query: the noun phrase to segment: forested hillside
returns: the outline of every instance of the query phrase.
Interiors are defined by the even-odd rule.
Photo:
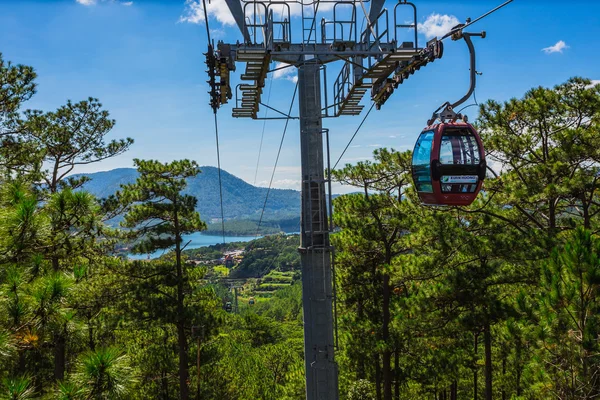
[[[216,206],[214,170],[191,160],[132,160],[137,172],[120,169],[110,185],[123,185],[116,195],[103,200],[88,191],[89,177],[68,175],[80,164],[96,164],[127,152],[133,139],[106,139],[116,123],[97,98],[69,102],[53,111],[27,110],[28,101],[35,93],[38,77],[32,67],[0,62],[0,399],[159,399],[298,400],[305,399],[301,276],[297,235],[274,235],[244,244],[188,251],[182,237],[207,229],[199,202]],[[451,399],[594,399],[600,396],[600,86],[578,77],[552,88],[538,87],[505,102],[489,100],[480,105],[477,126],[481,132],[491,165],[480,197],[469,207],[426,207],[419,202],[411,177],[411,153],[378,148],[372,160],[349,164],[332,172],[334,180],[357,189],[355,193],[334,198],[334,231],[337,329],[335,355],[339,368],[339,392],[342,400]],[[260,191],[228,175],[226,189],[233,209],[247,202],[253,206]],[[130,260],[115,251],[125,243],[133,253],[146,254],[164,249],[166,255],[154,260]],[[121,230],[106,225],[105,221],[122,214]],[[297,193],[279,192],[289,202]],[[100,173],[97,186],[110,186]]]

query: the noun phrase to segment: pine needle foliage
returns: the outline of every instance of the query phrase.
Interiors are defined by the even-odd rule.
[[[128,357],[120,350],[113,347],[107,348],[100,348],[83,355],[81,359],[76,373],[74,379],[80,387],[83,387],[87,399],[126,399],[131,386],[135,381],[132,376],[132,370],[128,363]]]
[[[163,270],[155,273],[153,278],[141,280],[140,290],[149,289],[155,293],[150,296],[153,304],[164,303],[165,307],[160,310],[173,310],[172,316],[165,317],[177,327],[179,366],[179,381],[180,399],[185,400],[189,398],[189,379],[188,346],[189,325],[191,311],[186,306],[186,301],[190,302],[190,274],[182,259],[182,245],[183,235],[200,231],[206,229],[206,225],[195,210],[197,201],[195,197],[182,194],[186,186],[186,179],[197,175],[200,171],[195,161],[184,160],[162,163],[152,160],[148,161],[135,159],[134,163],[138,169],[139,177],[134,184],[124,185],[122,191],[118,192],[116,197],[127,210],[122,226],[131,229],[131,235],[136,241],[132,252],[141,253],[148,253],[161,249],[168,249],[174,247],[174,264],[169,258],[161,264]],[[172,296],[157,288],[163,285],[173,288],[175,292]],[[152,285],[157,279],[161,282]]]
[[[182,235],[188,234],[206,229],[206,225],[195,210],[197,200],[192,196],[180,193],[186,188],[186,179],[197,175],[200,171],[195,161],[186,160],[176,161],[164,164],[157,161],[135,159],[134,163],[140,175],[135,184],[125,185],[117,195],[121,202],[130,207],[121,226],[132,230],[134,237],[138,240],[132,251],[136,253],[149,253],[159,249],[167,249],[181,243]]]

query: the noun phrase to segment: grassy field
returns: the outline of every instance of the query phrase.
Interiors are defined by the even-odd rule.
[[[293,271],[288,271],[284,272],[278,271],[272,271],[261,279],[249,279],[244,286],[244,290],[238,293],[238,304],[240,308],[251,307],[249,304],[249,300],[252,296],[257,304],[268,301],[276,291],[289,287],[293,281]]]

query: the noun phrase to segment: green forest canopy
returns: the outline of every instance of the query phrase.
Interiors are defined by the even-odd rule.
[[[410,177],[410,153],[384,149],[375,150],[374,160],[347,165],[333,173],[336,181],[356,187],[356,193],[335,198],[335,234],[338,308],[340,392],[343,399],[460,398],[545,399],[552,398],[591,399],[600,396],[599,367],[600,254],[598,185],[600,153],[600,87],[586,79],[574,78],[553,88],[534,88],[521,97],[501,103],[491,100],[481,105],[477,123],[493,166],[481,195],[471,207],[439,209],[423,207],[417,202]],[[86,178],[69,179],[69,172],[81,163],[97,162],[127,152],[131,139],[105,140],[114,123],[97,99],[70,102],[52,112],[22,110],[35,91],[36,73],[31,67],[0,62],[0,166],[3,176],[0,187],[0,394],[7,399],[47,398],[66,399],[115,398],[302,399],[304,395],[301,301],[301,285],[294,280],[265,300],[231,315],[222,309],[226,287],[205,283],[206,267],[190,266],[181,250],[181,235],[206,228],[195,210],[196,197],[184,194],[186,177],[198,175],[196,163],[185,160],[164,163],[136,160],[141,177],[104,202],[79,189]],[[240,279],[297,268],[296,243],[276,237],[248,244],[249,257],[239,266]],[[132,261],[113,256],[115,243],[136,238],[139,252],[175,247],[171,255],[154,261]],[[119,210],[126,213],[127,234],[106,226],[103,222]]]

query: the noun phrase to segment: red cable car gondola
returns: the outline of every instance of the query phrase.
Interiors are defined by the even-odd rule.
[[[479,33],[465,33],[460,29],[451,34],[453,40],[464,39],[469,48],[470,58],[470,88],[466,95],[453,104],[447,102],[435,111],[427,126],[421,133],[415,145],[412,161],[412,172],[414,184],[421,202],[427,205],[467,206],[473,202],[481,189],[486,173],[485,155],[482,141],[474,127],[468,123],[468,118],[454,111],[457,106],[465,102],[474,91],[476,82],[475,53],[471,39],[471,35],[485,37],[485,32]],[[436,123],[439,118],[440,122]]]
[[[415,145],[412,162],[412,173],[415,186],[420,199],[426,205],[441,205],[464,206],[469,205],[473,202],[480,190],[486,171],[485,155],[481,139],[471,124],[464,122],[446,122],[429,126],[422,131]]]

